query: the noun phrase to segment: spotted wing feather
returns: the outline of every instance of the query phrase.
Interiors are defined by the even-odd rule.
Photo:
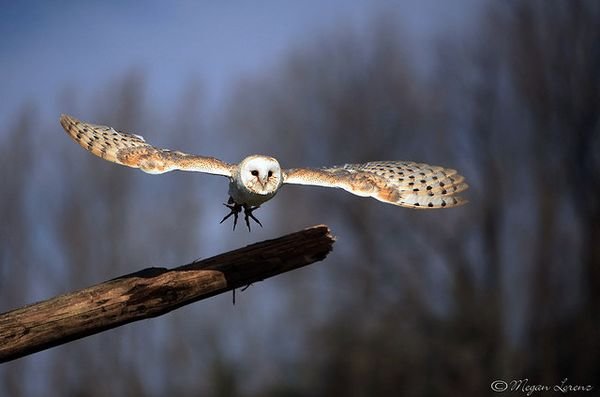
[[[465,204],[466,200],[456,195],[468,188],[463,176],[459,175],[456,170],[420,163],[404,161],[379,161],[360,164],[352,164],[316,169],[301,168],[284,170],[284,183],[310,185],[341,188],[356,195],[364,197],[372,197],[383,202],[411,208],[436,208],[453,207]]]
[[[83,122],[71,116],[61,115],[60,123],[68,134],[85,149],[106,160],[129,167],[138,168],[145,172],[152,174],[159,174],[175,170],[194,171],[227,176],[231,176],[233,165],[224,162],[215,158],[188,154],[182,152],[156,148],[145,142],[144,137],[116,130],[111,127]]]

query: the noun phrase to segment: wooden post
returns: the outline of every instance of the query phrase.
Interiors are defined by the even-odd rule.
[[[331,250],[334,239],[328,227],[320,225],[271,240],[261,242],[207,259],[198,261],[169,270],[165,268],[149,268],[80,290],[0,314],[0,362],[5,362],[135,321],[159,316],[185,305],[289,271],[324,259]]]

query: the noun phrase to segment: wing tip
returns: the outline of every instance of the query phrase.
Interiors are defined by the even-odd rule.
[[[60,116],[59,121],[62,126],[66,129],[69,124],[73,122],[73,117],[67,114],[63,113]]]
[[[413,203],[407,202],[400,204],[414,209],[440,209],[457,208],[463,206],[469,202],[468,200],[460,196],[449,196],[442,199],[437,202],[430,201],[426,203],[417,202]]]
[[[73,116],[66,113],[61,113],[59,120],[62,122],[65,121],[69,121],[74,122],[79,121],[78,119]]]

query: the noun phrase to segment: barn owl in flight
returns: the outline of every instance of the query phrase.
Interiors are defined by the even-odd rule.
[[[157,148],[145,142],[144,137],[119,131],[111,127],[83,122],[67,115],[61,115],[60,123],[69,135],[84,148],[103,159],[129,167],[138,168],[147,173],[159,174],[175,170],[192,171],[225,176],[229,178],[229,201],[225,204],[230,211],[221,222],[234,215],[234,230],[240,213],[243,209],[246,226],[250,229],[249,217],[262,227],[262,223],[252,214],[262,204],[274,197],[283,184],[294,184],[341,188],[357,196],[374,198],[383,202],[405,207],[420,209],[449,208],[465,204],[466,200],[456,195],[468,188],[463,176],[459,175],[456,170],[407,161],[377,161],[360,164],[351,164],[313,169],[309,168],[282,169],[275,158],[262,155],[250,155],[237,164],[230,164],[214,158]]]

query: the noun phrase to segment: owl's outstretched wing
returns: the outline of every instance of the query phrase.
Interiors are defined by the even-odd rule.
[[[68,134],[85,149],[106,160],[129,167],[138,168],[147,173],[154,174],[159,174],[175,170],[193,171],[226,176],[231,176],[234,165],[222,161],[215,158],[188,154],[181,152],[157,148],[145,142],[143,137],[133,134],[118,131],[108,126],[96,125],[80,121],[73,117],[63,114],[60,119],[60,123]]]
[[[455,195],[469,188],[462,176],[457,174],[456,170],[420,163],[401,161],[379,161],[360,164],[352,164],[316,169],[301,168],[284,170],[284,183],[341,188],[356,195],[364,197],[372,197],[383,202],[406,207],[423,209],[434,208],[454,207],[464,204],[467,200]]]

